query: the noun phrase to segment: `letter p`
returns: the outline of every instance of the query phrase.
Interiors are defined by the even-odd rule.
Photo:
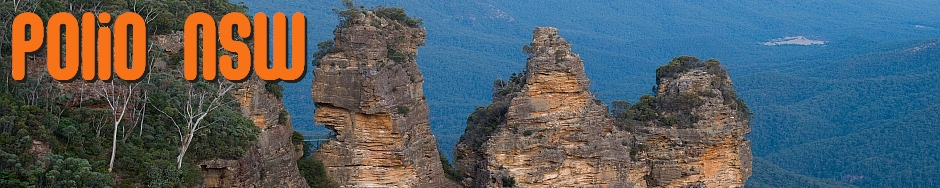
[[[16,16],[13,23],[12,30],[12,75],[15,80],[19,81],[24,79],[26,72],[25,67],[26,53],[36,51],[42,46],[44,39],[44,28],[43,23],[40,17],[34,13],[30,12],[25,12]],[[27,40],[26,29],[27,24],[30,27],[29,40]]]

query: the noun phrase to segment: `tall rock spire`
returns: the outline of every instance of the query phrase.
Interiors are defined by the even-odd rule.
[[[317,106],[314,114],[317,122],[336,132],[336,137],[323,144],[315,154],[325,165],[330,178],[341,185],[353,187],[444,187],[453,183],[444,177],[436,141],[430,130],[428,116],[429,111],[422,89],[423,77],[414,58],[418,46],[423,45],[426,34],[425,30],[405,21],[381,17],[370,11],[356,11],[335,30],[334,48],[320,60],[316,69],[312,92],[313,99]]]
[[[530,54],[525,71],[521,88],[513,93],[503,121],[486,135],[488,139],[477,145],[468,137],[463,137],[455,150],[456,164],[472,180],[467,183],[472,187],[496,187],[514,185],[521,187],[621,187],[644,186],[642,163],[632,161],[629,155],[630,148],[623,143],[632,143],[633,138],[617,129],[608,117],[606,105],[595,101],[593,94],[589,90],[589,81],[584,72],[584,65],[579,56],[571,51],[571,45],[558,35],[556,27],[537,27],[534,32],[533,41],[523,49]],[[474,129],[487,129],[490,125],[468,123],[467,132],[480,132]],[[476,121],[472,115],[470,121]]]

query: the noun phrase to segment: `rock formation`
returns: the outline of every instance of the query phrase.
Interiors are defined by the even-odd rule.
[[[631,115],[610,115],[606,105],[596,99],[589,90],[589,81],[585,75],[583,65],[578,55],[571,52],[571,45],[557,35],[557,28],[539,27],[534,32],[534,40],[523,49],[529,54],[525,72],[505,82],[500,80],[494,84],[494,102],[490,106],[478,108],[468,119],[468,127],[455,149],[455,164],[466,178],[463,183],[472,187],[699,187],[741,187],[750,174],[750,157],[749,142],[743,137],[748,131],[746,110],[739,110],[737,100],[726,74],[714,74],[718,61],[702,63],[695,59],[694,66],[680,66],[679,72],[660,78],[659,92],[652,104],[655,118],[637,118]],[[692,105],[680,105],[683,98],[699,99]],[[634,109],[623,114],[638,113]],[[674,73],[663,70],[663,74]]]
[[[332,180],[345,187],[449,187],[455,185],[444,177],[436,141],[430,130],[428,116],[429,111],[422,89],[423,77],[414,58],[418,46],[423,45],[426,34],[424,29],[401,20],[380,17],[371,11],[355,11],[335,31],[334,45],[317,63],[312,91],[312,97],[317,106],[315,113],[316,122],[336,132],[336,136],[321,146],[314,155],[323,161],[328,175]]]
[[[299,145],[294,145],[291,141],[293,130],[289,115],[283,113],[284,109],[282,100],[267,90],[264,81],[251,74],[251,78],[239,84],[233,92],[242,107],[242,113],[262,130],[258,136],[257,144],[247,149],[247,154],[236,160],[217,160],[203,161],[200,165],[206,176],[205,181],[206,185],[219,185],[215,187],[308,187],[307,183],[300,175],[296,162],[303,154]]]
[[[695,58],[683,56],[675,59],[669,64],[657,70],[659,84],[656,96],[657,107],[660,112],[660,120],[639,128],[640,132],[635,134],[640,143],[644,143],[644,153],[651,169],[649,184],[660,187],[678,187],[692,185],[698,185],[708,187],[742,187],[751,173],[751,161],[750,142],[744,137],[749,131],[749,112],[743,102],[738,99],[727,74],[715,59],[702,62]],[[686,124],[683,119],[689,119]]]

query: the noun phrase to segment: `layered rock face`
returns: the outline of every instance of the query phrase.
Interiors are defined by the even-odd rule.
[[[401,21],[381,18],[369,11],[354,17],[335,30],[334,49],[323,57],[314,71],[315,77],[312,90],[313,99],[316,104],[315,117],[318,124],[323,124],[337,134],[313,154],[324,162],[329,177],[343,187],[446,187],[454,185],[444,177],[435,138],[430,131],[428,116],[429,111],[422,89],[423,77],[414,59],[418,46],[423,45],[426,33],[423,28],[410,26]]]
[[[299,145],[294,145],[290,139],[294,131],[288,115],[281,112],[285,110],[281,99],[267,91],[265,86],[266,82],[251,74],[251,78],[240,84],[232,91],[242,107],[242,113],[262,130],[258,136],[257,144],[247,149],[247,154],[236,160],[213,160],[201,162],[200,166],[203,170],[206,177],[205,184],[209,187],[216,185],[215,187],[308,187],[307,183],[300,175],[296,162],[303,154]]]
[[[642,164],[631,161],[630,157],[622,154],[630,151],[620,143],[632,141],[630,135],[621,133],[608,118],[606,106],[596,102],[592,93],[588,90],[589,82],[584,72],[583,64],[578,55],[571,52],[571,45],[557,35],[557,29],[545,27],[534,30],[535,38],[526,50],[532,55],[527,62],[524,85],[510,100],[504,123],[497,125],[495,131],[488,135],[489,139],[479,147],[479,153],[467,153],[474,143],[465,142],[463,137],[455,152],[457,167],[472,179],[472,187],[502,187],[513,180],[518,187],[620,187],[645,186],[642,181]]]
[[[524,49],[530,54],[525,72],[507,82],[497,81],[494,86],[494,103],[487,107],[478,109],[468,120],[467,130],[455,149],[455,165],[467,177],[463,183],[472,187],[694,187],[741,187],[750,173],[750,147],[744,136],[748,131],[746,117],[734,107],[737,103],[725,103],[721,91],[731,86],[727,75],[717,75],[698,70],[685,71],[672,78],[660,79],[660,91],[655,98],[662,98],[663,107],[654,113],[661,119],[636,121],[628,129],[622,122],[626,121],[608,114],[608,107],[595,98],[589,90],[589,81],[585,75],[583,65],[578,55],[571,52],[571,45],[557,35],[557,28],[541,27],[534,30],[534,40]],[[668,99],[683,93],[701,93],[706,92],[717,92],[714,97],[705,97],[693,107],[667,108]],[[680,113],[693,114],[700,118],[689,122],[691,126],[681,126],[670,119]],[[723,77],[722,81],[713,82],[714,77]]]
[[[729,78],[714,60],[710,60],[701,67],[695,67],[671,76],[663,76],[658,79],[659,85],[656,98],[664,119],[678,118],[677,123],[681,124],[683,113],[688,113],[691,120],[690,125],[679,128],[671,126],[651,126],[640,128],[644,133],[636,134],[639,141],[647,144],[645,154],[651,169],[650,184],[655,186],[674,187],[693,185],[708,187],[743,187],[744,183],[751,173],[751,163],[752,159],[749,141],[744,137],[749,131],[748,112],[738,108],[747,108],[738,102]],[[697,59],[681,57],[672,61],[690,61],[687,63],[700,63]],[[681,109],[669,110],[670,105]]]

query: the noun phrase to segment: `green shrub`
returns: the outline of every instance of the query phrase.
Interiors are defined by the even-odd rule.
[[[401,63],[406,61],[409,57],[409,55],[390,46],[386,48],[388,49],[387,53],[387,58],[388,58],[398,63]]]
[[[656,76],[657,80],[667,77],[675,77],[676,74],[684,72],[690,70],[695,67],[701,64],[699,59],[695,57],[689,56],[681,56],[673,59],[666,65],[657,68],[656,72]]]
[[[690,109],[704,104],[704,100],[703,100],[699,97],[697,93],[688,92],[684,92],[680,94],[677,97],[675,102],[678,104],[674,105],[679,108],[686,109]]]
[[[668,126],[677,125],[679,121],[677,117],[669,115],[665,115],[660,118],[660,122],[662,126]]]
[[[610,109],[611,113],[615,115],[619,114],[626,110],[629,110],[632,105],[630,102],[622,100],[614,100],[611,104]]]
[[[397,107],[397,113],[401,115],[406,115],[410,112],[410,108],[408,106],[400,105],[398,106]]]
[[[658,119],[658,113],[656,110],[656,98],[650,95],[643,95],[637,103],[629,107],[629,109],[624,110],[620,110],[620,114],[616,114],[617,117],[621,119],[640,121],[646,121],[651,120]]]
[[[370,10],[377,16],[383,18],[394,20],[405,23],[407,25],[413,27],[417,27],[423,24],[423,19],[417,19],[409,17],[405,12],[403,8],[395,7],[388,7],[376,6]]]
[[[302,145],[305,138],[304,137],[302,134],[294,130],[291,136],[291,143],[294,145]]]
[[[270,94],[274,95],[276,98],[281,99],[283,96],[283,90],[284,90],[283,86],[282,86],[276,82],[267,82],[265,85],[265,90]]]
[[[300,174],[306,181],[309,187],[314,188],[331,188],[338,187],[327,175],[326,169],[321,160],[312,157],[305,157],[298,160],[297,163]]]
[[[534,56],[536,52],[537,49],[535,47],[531,46],[528,44],[527,44],[523,46],[523,52],[531,56]]]
[[[289,120],[289,112],[285,110],[281,110],[279,113],[278,118],[278,124],[285,125]]]
[[[227,106],[224,108],[218,108],[205,118],[207,122],[217,122],[206,126],[209,131],[196,132],[195,140],[190,147],[191,154],[187,153],[187,158],[192,159],[193,164],[200,161],[215,159],[236,159],[242,157],[247,151],[257,140],[257,136],[260,132],[260,128],[241,114],[237,106]],[[230,105],[237,105],[237,102],[235,102]],[[228,99],[233,101],[233,98]]]
[[[313,53],[313,63],[315,67],[319,67],[321,64],[323,58],[327,55],[331,53],[335,53],[342,52],[342,49],[335,46],[335,42],[331,39],[330,39],[317,43],[317,49],[318,50]]]
[[[515,185],[516,183],[514,178],[512,177],[505,176],[501,178],[502,183],[502,187],[515,187]]]
[[[460,182],[463,180],[463,176],[461,172],[452,166],[446,157],[439,151],[439,156],[446,178],[455,182]]]
[[[629,153],[631,157],[632,160],[637,161],[639,157],[638,156],[640,152],[644,152],[648,150],[648,146],[641,144],[637,144],[632,146]],[[626,144],[626,141],[624,141],[624,144]]]

